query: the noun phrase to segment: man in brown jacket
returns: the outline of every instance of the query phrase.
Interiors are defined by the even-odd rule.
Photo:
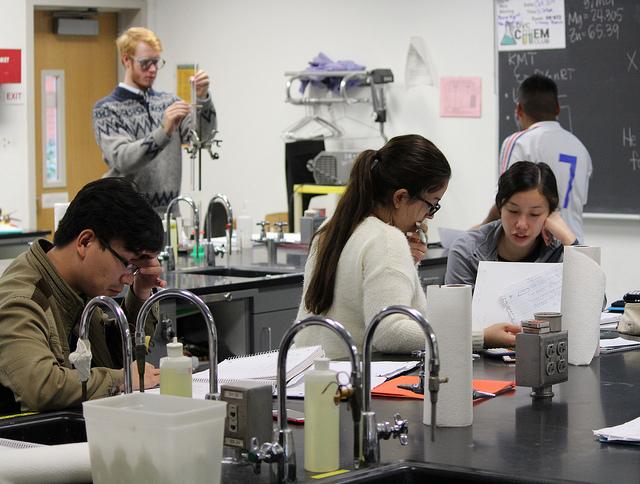
[[[163,232],[161,220],[143,196],[139,194],[132,183],[123,178],[105,178],[87,184],[71,202],[54,235],[54,244],[42,238],[31,245],[30,249],[16,258],[0,278],[0,413],[22,410],[44,411],[76,406],[81,403],[81,385],[78,373],[69,362],[69,353],[75,349],[80,317],[84,306],[89,299],[99,295],[115,297],[128,285],[123,307],[130,325],[134,325],[139,310],[154,288],[167,284],[160,278],[161,268],[156,257],[163,243]],[[108,396],[122,390],[124,381],[118,329],[99,309],[93,312],[89,336],[93,355],[91,375],[87,383],[87,394],[90,399]],[[147,363],[145,375],[145,388],[159,383],[159,371]],[[137,371],[133,371],[133,386],[138,387]]]

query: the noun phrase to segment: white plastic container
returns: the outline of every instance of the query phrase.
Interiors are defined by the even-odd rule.
[[[306,372],[304,376],[305,387],[304,406],[305,421],[304,426],[304,469],[311,472],[328,472],[339,469],[340,444],[339,439],[339,406],[335,404],[333,398],[337,389],[336,371],[329,369],[329,360],[325,358],[315,360],[314,368]]]
[[[160,393],[164,395],[172,395],[192,398],[192,358],[184,356],[182,343],[177,342],[177,338],[173,337],[173,342],[166,344],[167,352],[167,356],[160,359]]]
[[[242,250],[243,249],[248,249],[252,247],[253,220],[251,216],[244,214],[242,214],[237,217],[236,221],[237,231],[237,237],[236,239],[238,248]]]
[[[177,482],[200,483],[220,483],[226,402],[218,401],[189,399],[167,395],[156,395],[148,393],[133,393],[83,402],[83,406],[90,453],[93,483],[134,482],[173,483]]]

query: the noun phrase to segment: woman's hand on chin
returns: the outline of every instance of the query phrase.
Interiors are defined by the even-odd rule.
[[[411,252],[411,254],[415,264],[419,264],[424,257],[427,251],[427,244],[422,242],[418,234],[414,232],[412,233],[407,233],[407,238]]]
[[[555,211],[549,215],[545,221],[541,234],[546,245],[550,245],[555,238],[563,244],[561,245],[570,245],[574,243],[576,239],[575,235],[566,223],[562,218],[559,211]]]

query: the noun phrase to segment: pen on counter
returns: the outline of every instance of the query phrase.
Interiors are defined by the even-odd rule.
[[[474,389],[472,393],[472,397],[475,401],[475,399],[486,398],[492,398],[496,396],[496,394],[487,392],[479,391]]]

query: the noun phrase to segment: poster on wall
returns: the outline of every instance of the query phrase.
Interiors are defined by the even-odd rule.
[[[565,15],[564,0],[496,0],[496,34],[499,51],[537,50],[544,49],[562,49],[566,48],[565,29]]]
[[[21,83],[21,49],[0,49],[0,84],[15,83]]]
[[[440,117],[481,117],[481,105],[482,81],[480,77],[442,77],[440,80]]]

